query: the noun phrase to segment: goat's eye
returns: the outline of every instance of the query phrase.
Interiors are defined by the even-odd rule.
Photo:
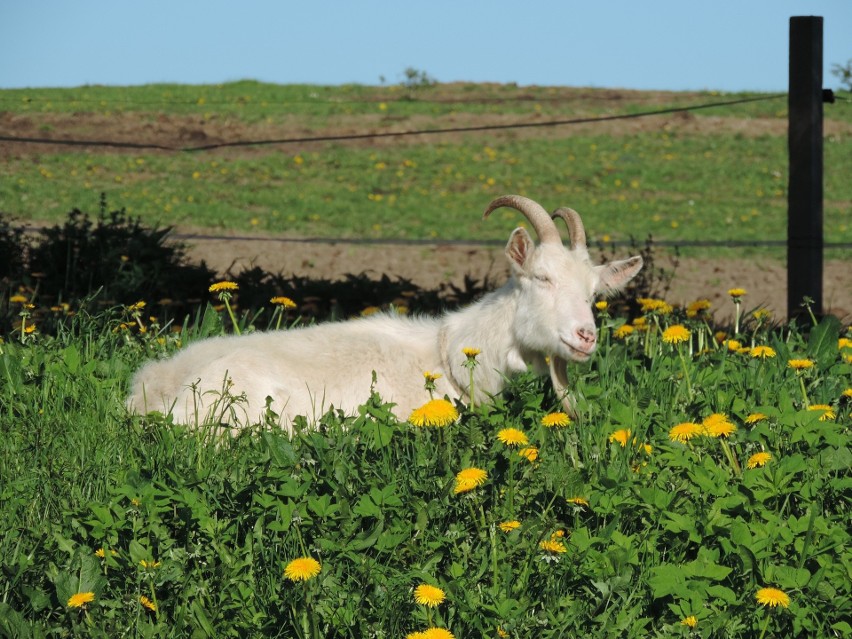
[[[552,281],[550,277],[546,275],[542,275],[541,274],[533,276],[538,283],[545,285],[548,285],[552,283]]]

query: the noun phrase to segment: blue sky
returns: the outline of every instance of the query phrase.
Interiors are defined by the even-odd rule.
[[[687,0],[628,1],[436,0],[426,3],[401,0],[256,0],[236,1],[144,0],[0,0],[0,88],[76,86],[88,84],[131,85],[159,82],[200,84],[252,79],[270,82],[323,84],[401,82],[404,69],[413,67],[441,81],[512,82],[523,84],[678,90],[783,91],[787,88],[788,21],[791,14],[824,16],[825,87],[838,87],[837,78],[829,73],[831,65],[852,59],[852,0],[720,0],[700,3]]]

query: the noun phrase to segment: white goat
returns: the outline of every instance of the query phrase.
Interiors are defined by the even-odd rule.
[[[512,207],[526,215],[541,240],[537,247],[524,227],[513,230],[505,250],[513,275],[506,284],[466,308],[437,317],[404,317],[384,315],[289,330],[211,338],[195,343],[168,360],[149,362],[136,373],[128,406],[135,411],[171,411],[177,423],[192,423],[209,417],[225,389],[231,396],[245,396],[225,414],[219,410],[212,418],[233,425],[256,422],[265,411],[267,396],[285,428],[290,428],[294,417],[301,414],[314,421],[332,406],[351,414],[368,398],[375,372],[375,390],[387,401],[395,403],[394,413],[403,420],[429,399],[424,387],[424,372],[441,373],[436,382],[436,395],[469,401],[469,370],[464,367],[463,347],[481,349],[474,372],[474,397],[478,403],[501,391],[508,376],[531,368],[542,375],[549,370],[554,387],[568,410],[566,360],[586,361],[597,346],[597,332],[591,306],[596,295],[617,291],[641,270],[641,256],[597,266],[590,262],[583,225],[577,212],[561,207],[551,217],[539,204],[523,196],[509,195],[492,200],[483,217],[500,207]],[[570,249],[563,246],[554,218],[564,219],[571,235]]]

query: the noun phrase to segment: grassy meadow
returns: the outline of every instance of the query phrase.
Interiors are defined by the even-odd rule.
[[[620,240],[651,235],[660,240],[782,240],[786,233],[786,99],[772,96],[662,93],[492,85],[437,85],[433,87],[281,87],[248,82],[217,86],[163,86],[0,91],[0,109],[7,114],[2,131],[38,137],[154,142],[180,148],[221,141],[278,139],[523,123],[619,115],[762,96],[763,101],[678,114],[582,125],[330,142],[300,142],[189,153],[104,148],[15,145],[0,164],[0,210],[27,220],[55,221],[72,207],[93,209],[101,194],[149,224],[175,224],[196,229],[254,230],[292,236],[421,239],[505,239],[518,218],[506,212],[483,224],[478,213],[493,196],[518,191],[552,207],[569,204],[584,215],[592,240]],[[825,219],[830,241],[852,242],[852,137],[852,108],[847,100],[826,106]]]
[[[170,353],[195,339],[230,331],[227,311],[210,308],[180,333],[160,325],[138,303],[89,316],[83,308],[52,336],[23,328],[0,345],[0,570],[0,635],[12,637],[85,636],[192,637],[674,637],[850,636],[849,428],[852,423],[852,335],[831,318],[807,329],[772,326],[761,313],[738,313],[737,325],[718,335],[698,305],[674,310],[658,300],[644,300],[644,312],[631,322],[598,309],[602,348],[590,363],[570,366],[579,415],[569,421],[545,380],[522,374],[491,406],[434,405],[408,422],[397,422],[379,396],[367,397],[354,417],[329,412],[314,429],[301,424],[292,438],[275,426],[275,414],[232,437],[211,423],[190,431],[161,415],[129,416],[122,405],[129,376],[141,360]],[[274,314],[238,318],[242,332],[291,324]]]
[[[581,212],[592,240],[783,240],[786,230],[786,101],[781,98],[669,116],[553,128],[181,152],[0,143],[0,213],[52,225],[37,243],[0,215],[0,637],[362,637],[432,639],[479,637],[852,637],[852,556],[849,525],[852,405],[852,331],[832,317],[783,326],[749,305],[749,294],[731,290],[732,325],[715,326],[704,301],[674,309],[647,289],[596,308],[601,347],[591,361],[568,368],[578,414],[569,420],[546,380],[521,374],[491,404],[468,406],[432,399],[424,376],[422,411],[400,423],[380,396],[366,397],[356,416],[330,411],[313,428],[300,421],[292,437],[277,427],[275,414],[232,435],[211,422],[189,429],[165,415],[131,416],[123,406],[131,374],[143,361],[172,354],[197,339],[239,331],[291,330],[300,323],[372,311],[436,311],[481,294],[478,282],[454,293],[413,290],[409,283],[355,278],[339,283],[276,279],[254,271],[240,273],[235,315],[207,290],[216,273],[192,264],[154,227],[265,232],[294,236],[505,241],[518,218],[499,211],[484,225],[479,212],[494,195],[520,191],[552,208],[568,204]],[[747,97],[488,85],[282,87],[247,82],[227,85],[0,91],[0,135],[123,140],[185,146],[220,140],[304,137],[606,116]],[[852,242],[852,108],[843,101],[827,106],[825,223],[828,241]],[[272,295],[292,296],[297,308],[271,307]],[[97,211],[97,222],[68,210]]]

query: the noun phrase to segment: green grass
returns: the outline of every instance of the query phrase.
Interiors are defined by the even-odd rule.
[[[746,314],[740,342],[774,347],[776,356],[764,360],[715,343],[701,319],[650,315],[651,332],[616,340],[613,332],[624,320],[601,317],[601,350],[589,364],[571,366],[580,415],[568,428],[543,428],[541,418],[559,404],[544,381],[523,374],[494,405],[461,410],[460,421],[443,429],[419,429],[395,420],[379,397],[367,398],[359,416],[326,415],[316,429],[303,429],[292,438],[261,423],[234,437],[216,435],[212,426],[191,432],[156,415],[145,419],[127,415],[122,405],[127,379],[140,360],[176,350],[178,337],[152,327],[145,335],[119,329],[126,309],[92,317],[81,312],[55,336],[13,334],[0,348],[0,630],[4,636],[245,636],[400,637],[431,625],[448,628],[458,637],[497,636],[498,627],[513,637],[712,637],[821,636],[850,636],[849,431],[852,354],[831,317],[812,330],[774,329]],[[725,413],[737,429],[726,439],[700,436],[684,444],[670,440],[669,431],[681,422],[700,422],[713,413]],[[495,438],[506,426],[522,429],[539,452],[532,464]],[[289,560],[311,555],[323,565],[318,577],[294,584],[283,576]],[[439,586],[447,599],[433,610],[415,604],[411,590],[422,582]],[[456,495],[455,474],[474,465],[489,474],[482,487]],[[691,340],[677,349],[660,341],[660,330],[677,321],[691,328]],[[754,599],[759,588],[781,588],[790,598],[789,608],[765,609]],[[209,311],[206,319],[180,336],[183,342],[223,331],[220,317]],[[814,367],[798,374],[787,366],[788,358],[810,358]],[[70,596],[91,591],[95,600],[81,608],[68,607]],[[763,450],[773,456],[764,467],[746,468],[752,455]],[[542,540],[564,545],[565,553],[543,550]],[[830,406],[835,416],[821,421],[817,403]],[[497,525],[513,519],[522,525],[506,534]],[[680,622],[694,614],[698,624],[692,632]],[[142,595],[157,606],[156,614],[140,604]]]
[[[122,206],[148,223],[178,224],[196,228],[250,230],[295,236],[467,240],[503,240],[519,218],[515,213],[499,212],[487,224],[480,221],[480,212],[492,197],[513,191],[528,195],[551,208],[568,203],[581,212],[593,239],[655,236],[658,240],[782,240],[786,235],[787,140],[784,132],[755,136],[721,130],[666,132],[659,126],[623,136],[617,123],[595,134],[595,128],[539,130],[530,137],[488,133],[384,142],[375,146],[333,144],[232,150],[193,154],[45,151],[30,146],[28,154],[7,158],[0,167],[0,210],[27,219],[57,222],[71,208],[93,209],[103,191],[113,206]],[[161,114],[186,119],[187,126],[235,122],[246,124],[248,138],[321,135],[340,115],[354,132],[430,128],[473,122],[489,114],[509,114],[527,122],[537,112],[551,118],[620,113],[724,99],[730,96],[696,95],[627,93],[623,100],[606,99],[607,92],[501,86],[446,86],[410,92],[399,87],[311,87],[237,83],[218,87],[164,86],[0,91],[2,107],[34,119],[82,111],[102,114],[132,111],[151,123]],[[828,139],[825,146],[825,225],[829,241],[852,242],[852,138],[845,132]],[[710,115],[741,119],[746,132],[750,117],[784,121],[784,99],[695,112],[696,122]],[[848,101],[826,106],[826,118],[849,127],[852,116]]]
[[[400,117],[422,114],[429,116],[459,113],[507,113],[528,114],[532,106],[536,112],[552,115],[594,115],[645,112],[654,108],[729,101],[760,96],[748,93],[739,94],[619,91],[562,87],[520,87],[513,85],[463,84],[437,85],[430,88],[409,88],[401,85],[385,86],[348,85],[338,86],[304,85],[277,85],[248,81],[216,85],[150,85],[121,87],[89,86],[65,89],[5,89],[0,92],[0,106],[6,111],[29,114],[70,114],[88,111],[109,115],[126,112],[148,114],[160,112],[198,116],[205,118],[226,117],[250,123],[267,122],[293,115],[321,118],[344,115],[377,115]],[[785,117],[786,102],[782,99],[721,108],[714,114],[753,117]]]

